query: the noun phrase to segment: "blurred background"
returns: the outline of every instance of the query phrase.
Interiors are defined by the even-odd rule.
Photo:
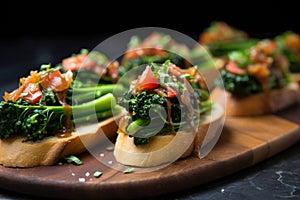
[[[298,7],[291,2],[285,1],[277,4],[275,3],[248,1],[241,1],[230,5],[228,1],[219,3],[217,2],[207,2],[196,5],[191,3],[179,4],[173,2],[166,6],[161,4],[161,2],[141,2],[138,9],[128,2],[124,2],[126,6],[112,1],[112,5],[104,5],[101,1],[97,4],[86,1],[79,4],[73,1],[65,2],[64,5],[50,2],[43,2],[38,5],[28,6],[26,2],[17,3],[15,2],[5,2],[1,4],[0,21],[0,90],[1,97],[5,90],[9,91],[17,86],[19,78],[28,74],[31,69],[37,69],[41,64],[46,63],[58,64],[63,58],[70,56],[73,53],[77,53],[83,48],[92,49],[103,40],[122,31],[134,28],[151,26],[169,28],[186,34],[197,40],[200,33],[209,26],[212,21],[223,21],[234,27],[238,28],[247,32],[251,37],[262,38],[271,38],[287,30],[291,30],[299,33],[300,31]]]

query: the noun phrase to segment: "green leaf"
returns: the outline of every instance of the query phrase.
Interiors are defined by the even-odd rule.
[[[126,174],[134,172],[135,168],[128,168],[124,170],[123,173]]]
[[[76,165],[82,165],[83,163],[79,158],[73,155],[68,156],[63,158],[68,162],[66,163],[72,163]]]
[[[43,64],[40,66],[40,70],[49,70],[51,68],[51,64],[50,63],[48,64]]]
[[[102,176],[103,174],[104,173],[100,171],[96,171],[93,176],[96,178],[98,178]]]

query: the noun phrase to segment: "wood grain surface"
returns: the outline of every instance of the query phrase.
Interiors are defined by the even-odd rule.
[[[58,165],[52,166],[44,166],[24,169],[20,168],[7,168],[0,166],[0,187],[6,189],[23,193],[38,195],[42,197],[62,198],[67,199],[90,199],[95,198],[104,199],[128,199],[146,197],[150,197],[175,192],[208,182],[233,173],[253,165],[274,155],[300,141],[300,130],[299,125],[297,125],[300,112],[299,105],[296,109],[292,109],[278,116],[270,115],[255,117],[227,117],[220,139],[211,152],[204,158],[190,157],[176,162],[161,169],[145,173],[137,172],[126,174],[121,171],[114,169],[109,166],[116,164],[112,162],[104,164],[94,156],[87,152],[78,156],[85,164],[78,166],[63,162]],[[99,151],[99,157],[106,157],[107,160],[113,160],[112,150]],[[93,177],[94,171],[99,171],[104,172],[102,176],[98,178]],[[279,117],[283,115],[286,119]]]

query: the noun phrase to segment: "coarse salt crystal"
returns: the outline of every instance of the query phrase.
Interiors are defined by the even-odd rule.
[[[87,172],[86,171],[85,176],[89,177],[87,176],[90,176],[90,174],[91,173]]]
[[[75,173],[71,173],[72,176],[75,176]]]
[[[100,157],[104,157],[104,153],[102,153],[101,152]]]
[[[85,182],[85,178],[79,178],[78,181],[81,182]]]

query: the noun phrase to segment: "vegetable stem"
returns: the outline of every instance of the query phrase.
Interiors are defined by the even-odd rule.
[[[139,130],[143,128],[143,126],[147,126],[145,125],[149,124],[150,120],[148,119],[142,119],[140,118],[132,122],[128,125],[127,130],[128,135],[133,135]]]
[[[83,104],[72,106],[71,107],[72,112],[76,114],[77,115],[85,115],[97,111],[95,112],[99,112],[107,110],[116,105],[116,100],[113,94],[109,93],[108,94],[101,96],[101,97]],[[15,104],[17,107],[25,109],[41,109],[45,108],[45,112],[46,110],[49,111],[49,110],[56,111],[63,111],[65,107],[61,106],[28,106]]]
[[[104,111],[98,112],[97,111],[95,115],[92,115],[94,114],[84,116],[74,119],[75,123],[81,123],[88,122],[92,119],[96,117],[98,119],[104,119],[110,117],[115,113],[115,114],[119,114],[123,108],[121,106],[117,105],[116,105],[112,108]]]
[[[100,85],[93,87],[87,87],[77,88],[73,88],[73,92],[76,94],[82,94],[92,92],[98,92],[96,93],[100,95],[98,96],[101,96],[108,93],[112,93],[114,91],[118,93],[122,93],[124,89],[122,85],[114,84],[107,84],[105,85]]]
[[[100,98],[94,100],[83,104],[77,105],[71,107],[73,114],[82,116],[87,114],[97,112],[101,112],[107,110],[116,105],[116,101],[114,96],[110,93],[109,93],[105,95],[100,97]]]

